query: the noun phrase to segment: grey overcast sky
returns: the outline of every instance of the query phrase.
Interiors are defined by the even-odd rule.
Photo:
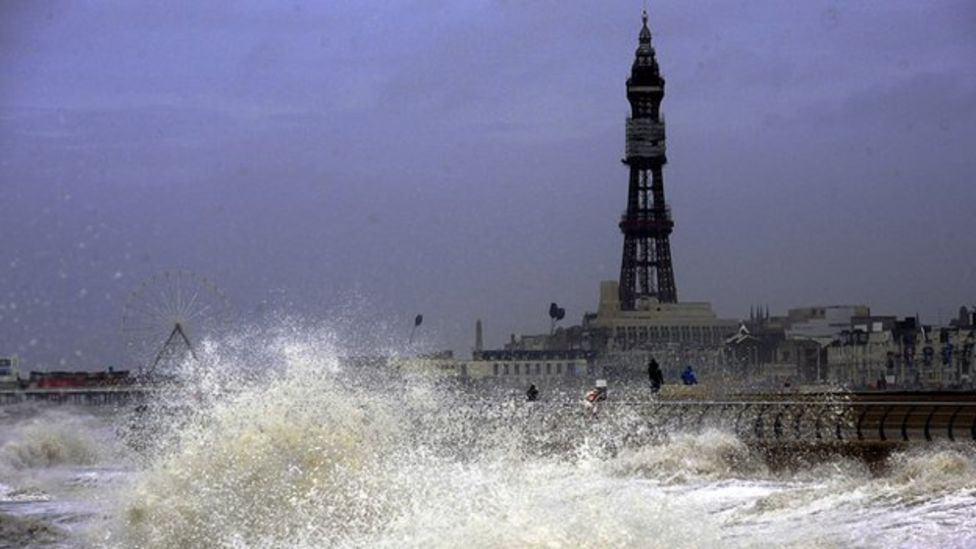
[[[620,162],[627,105],[624,90],[640,27],[641,1],[534,0],[286,2],[167,2],[7,0],[0,7],[0,353],[19,353],[26,369],[128,366],[120,341],[121,311],[129,293],[158,271],[183,268],[216,281],[245,325],[283,314],[325,319],[341,314],[360,317],[359,330],[386,330],[406,340],[414,314],[424,313],[421,347],[469,353],[476,319],[483,318],[487,345],[499,346],[513,333],[546,331],[548,302],[557,300],[574,322],[597,305],[599,280],[617,278],[622,242],[616,223],[625,203],[627,173]],[[668,85],[663,107],[669,130],[665,188],[676,222],[672,243],[679,298],[711,302],[722,317],[743,318],[753,303],[767,303],[775,314],[800,305],[866,303],[878,314],[915,315],[933,323],[976,301],[976,3],[969,1],[660,1],[649,3],[654,46]]]

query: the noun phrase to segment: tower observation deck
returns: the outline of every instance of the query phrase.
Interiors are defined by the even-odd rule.
[[[630,77],[626,82],[627,96],[632,111],[626,122],[626,141],[624,162],[629,168],[629,180],[627,206],[619,224],[624,240],[619,287],[620,306],[622,310],[634,310],[651,303],[677,303],[677,298],[669,240],[674,225],[664,195],[663,167],[666,162],[665,125],[660,109],[665,83],[656,60],[645,10],[642,16],[643,23]]]

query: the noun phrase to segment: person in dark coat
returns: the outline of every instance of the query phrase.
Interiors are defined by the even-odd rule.
[[[692,385],[697,384],[697,378],[692,368],[689,364],[682,373],[681,378],[685,386],[686,385]]]
[[[527,401],[537,401],[539,392],[534,384],[531,384],[526,393]]]
[[[648,367],[648,375],[651,387],[652,393],[658,393],[663,383],[663,373],[655,359],[651,358]]]

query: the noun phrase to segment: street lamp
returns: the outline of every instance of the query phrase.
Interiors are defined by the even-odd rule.
[[[418,327],[422,324],[423,320],[423,314],[418,314],[415,318],[413,327],[410,334],[409,340],[409,344],[412,344],[415,333]]]

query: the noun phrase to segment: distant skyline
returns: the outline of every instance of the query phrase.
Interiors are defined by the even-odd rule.
[[[18,353],[26,369],[128,367],[118,332],[123,303],[142,281],[163,270],[187,269],[217,282],[245,327],[289,315],[328,321],[340,316],[350,332],[376,331],[376,340],[407,341],[416,313],[425,317],[417,338],[423,351],[451,348],[463,356],[473,347],[475,319],[483,319],[486,347],[500,347],[512,333],[545,333],[550,301],[566,308],[566,326],[597,308],[599,281],[617,278],[623,239],[616,225],[626,202],[627,171],[621,163],[627,107],[624,86],[636,48],[642,2],[488,0],[462,3],[420,0],[409,2],[86,3],[15,1],[0,4],[0,356]],[[971,2],[716,2],[649,2],[650,28],[667,90],[662,106],[668,133],[667,195],[676,225],[671,239],[678,296],[684,301],[710,301],[722,318],[747,318],[751,304],[768,304],[773,314],[813,304],[868,304],[876,314],[920,315],[926,323],[948,322],[962,305],[976,304],[976,64],[976,5]]]

